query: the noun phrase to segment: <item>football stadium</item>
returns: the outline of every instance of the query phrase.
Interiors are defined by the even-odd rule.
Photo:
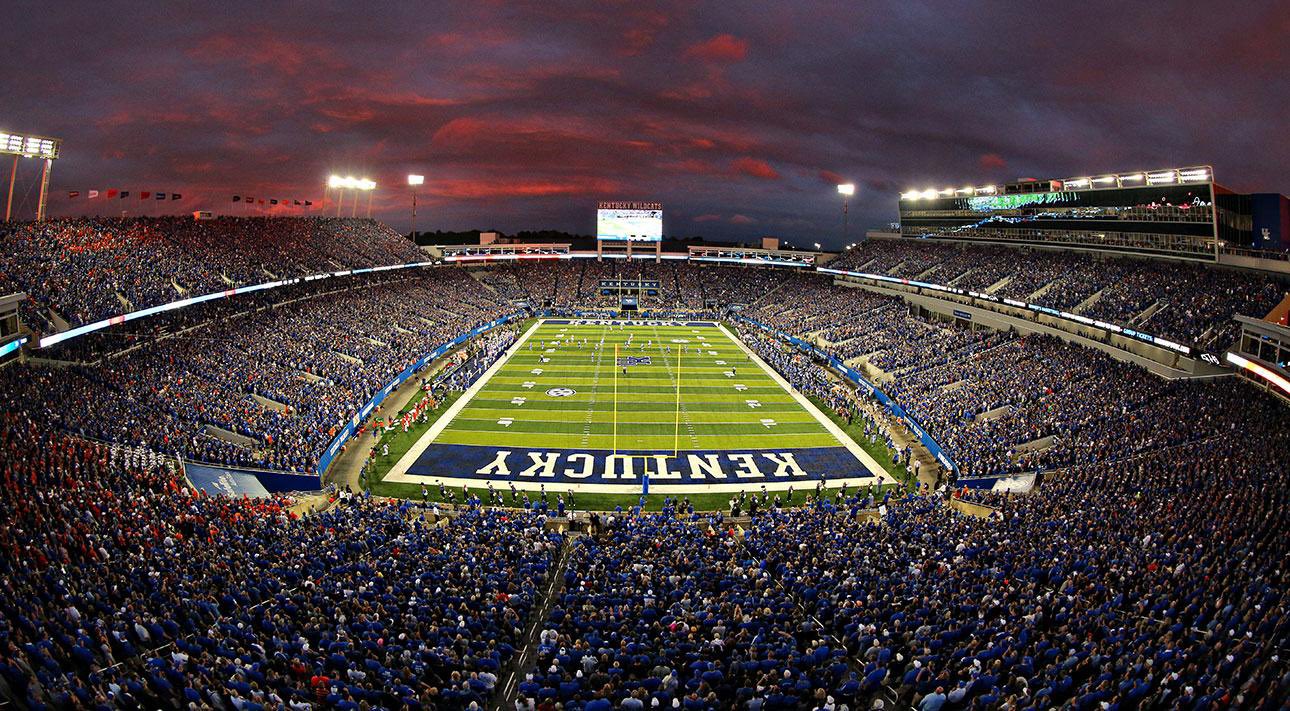
[[[1265,710],[1290,708],[1290,242],[1285,108],[1264,94],[1286,79],[1285,5],[1191,8],[850,5],[814,2],[749,12],[701,3],[259,7],[223,14],[119,3],[14,7],[0,114],[0,166],[9,183],[0,239],[0,567],[0,709],[686,711]]]

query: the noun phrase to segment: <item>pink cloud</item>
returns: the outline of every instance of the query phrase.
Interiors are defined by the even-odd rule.
[[[719,221],[722,219],[721,215],[712,213],[708,213],[699,215],[693,218],[693,222],[710,222]]]
[[[188,55],[197,60],[213,64],[232,62],[254,69],[259,69],[290,76],[297,76],[307,71],[329,71],[341,68],[343,63],[335,51],[325,46],[308,44],[262,30],[235,34],[217,34],[199,42],[188,50]]]
[[[630,18],[630,26],[622,34],[622,45],[618,52],[625,56],[638,56],[653,45],[659,33],[668,26],[670,19],[668,14],[657,11],[646,11]]]
[[[996,153],[988,153],[980,155],[979,164],[982,169],[989,171],[1001,170],[1007,167],[1007,162],[1003,157]]]
[[[440,181],[431,186],[429,192],[438,197],[458,199],[472,199],[502,197],[543,197],[568,195],[611,194],[620,191],[621,187],[616,181],[599,178],[579,178],[560,180],[530,180],[508,181],[486,178],[477,180],[467,179]]]
[[[730,224],[743,225],[749,225],[754,224],[758,221],[756,219],[742,214],[734,214],[729,220]]]
[[[731,166],[734,172],[744,175],[766,180],[778,180],[782,176],[766,161],[745,156],[737,159],[732,162]]]
[[[730,34],[724,33],[713,37],[703,42],[693,45],[686,49],[684,54],[687,58],[716,63],[731,63],[744,61],[747,55],[748,47],[747,41]]]

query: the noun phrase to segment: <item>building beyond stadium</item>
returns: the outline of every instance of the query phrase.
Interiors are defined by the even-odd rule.
[[[908,191],[900,195],[900,234],[910,237],[953,239],[1138,252],[1153,255],[1216,259],[1221,249],[1285,249],[1290,246],[1285,196],[1274,194],[1239,194],[1215,183],[1210,166],[1184,168],[1059,179],[1025,179],[999,186],[994,185]]]

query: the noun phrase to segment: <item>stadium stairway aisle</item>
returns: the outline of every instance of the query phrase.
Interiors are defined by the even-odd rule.
[[[499,685],[497,693],[490,707],[496,711],[509,711],[515,708],[515,702],[518,697],[518,681],[531,664],[532,656],[537,648],[543,625],[548,619],[555,602],[564,588],[564,574],[569,564],[573,548],[572,544],[583,535],[573,530],[565,532],[557,563],[551,575],[551,581],[543,595],[541,603],[534,612],[525,636],[524,643],[505,671],[505,682]]]
[[[779,576],[772,574],[771,578],[777,586],[791,597],[803,619],[809,621],[811,625],[810,633],[815,637],[811,641],[819,640],[846,651],[845,657],[849,671],[859,673],[866,667],[864,661],[859,655],[865,651],[847,649],[845,642],[831,633],[826,625],[817,618],[802,600],[798,593],[787,587]],[[897,708],[897,692],[888,684],[883,684],[882,691],[878,696],[888,708]],[[769,561],[746,543],[745,535],[737,537],[740,546],[750,558],[765,566]],[[876,510],[862,512],[858,515],[866,521],[882,521]],[[855,699],[839,699],[839,703],[844,703],[850,708],[855,708]],[[739,526],[741,533],[746,533],[742,526]]]
[[[372,438],[370,431],[350,439],[324,475],[324,484],[333,483],[356,494],[364,491],[360,475],[367,461],[369,450],[381,441]],[[388,394],[385,400],[369,414],[363,424],[370,425],[376,419],[395,415],[402,412],[408,405],[409,401],[419,392],[421,379],[431,378],[442,369],[449,359],[460,351],[461,346],[451,350],[432,363],[415,377],[410,378]]]

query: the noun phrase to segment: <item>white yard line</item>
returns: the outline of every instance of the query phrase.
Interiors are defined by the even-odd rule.
[[[674,387],[679,390],[679,381],[684,366],[683,359],[679,359],[676,373],[672,372],[670,353],[664,352],[663,340],[656,325],[653,330],[658,343],[657,347],[660,356],[664,361],[668,373]],[[700,442],[695,433],[694,424],[691,420],[686,401],[678,398],[677,402],[680,412],[681,419],[685,424],[691,445],[695,449],[700,449]],[[678,353],[680,355],[682,344],[676,344]],[[674,435],[674,443],[676,438]]]
[[[590,395],[585,413],[584,424],[584,434],[580,444],[585,448],[589,442],[591,425],[593,424],[596,406],[599,400],[598,386],[600,381],[603,356],[604,350],[603,346],[604,338],[607,327],[603,326],[599,335],[600,345],[593,347],[595,356],[594,365],[594,375],[592,379]]]
[[[729,332],[723,324],[718,324],[718,328],[787,392],[831,434],[873,474],[877,477],[879,485],[886,482],[885,471],[877,461],[857,444],[828,417],[823,413],[807,398],[793,387],[773,368],[768,365],[739,339]]]

